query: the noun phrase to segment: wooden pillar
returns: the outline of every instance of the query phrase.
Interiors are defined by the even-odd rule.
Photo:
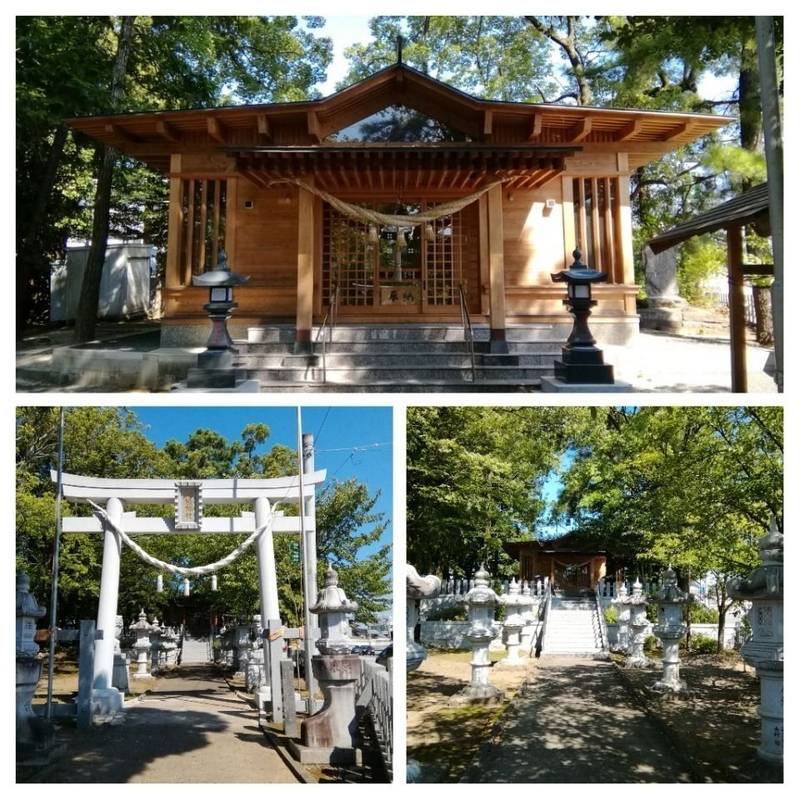
[[[730,340],[731,354],[731,386],[733,392],[747,392],[746,332],[744,293],[744,278],[742,270],[744,245],[741,226],[736,225],[727,229],[727,252],[729,295]]]
[[[166,288],[171,289],[178,288],[182,285],[181,268],[181,256],[184,220],[183,207],[182,178],[180,174],[181,166],[181,155],[171,155],[168,224],[168,235],[165,280]]]
[[[575,216],[573,184],[573,177],[562,177],[561,181],[562,189],[562,206],[564,241],[564,268],[569,268],[573,261],[572,253],[577,244],[575,226]]]
[[[617,201],[615,211],[615,224],[617,236],[617,260],[620,275],[624,284],[635,284],[633,253],[632,222],[630,203],[630,179],[628,175],[623,175],[616,178]]]
[[[487,192],[489,269],[490,321],[490,347],[492,352],[508,352],[506,343],[504,259],[503,238],[502,185],[496,185]]]
[[[479,207],[478,206],[479,219],[479,259],[480,281],[480,313],[488,315],[490,310],[489,295],[489,256],[488,233],[488,221],[487,200],[486,193],[478,199]]]
[[[301,187],[298,191],[298,236],[297,281],[296,329],[295,348],[297,352],[310,352],[313,315],[314,263],[315,227],[314,220],[315,198],[312,193]]]

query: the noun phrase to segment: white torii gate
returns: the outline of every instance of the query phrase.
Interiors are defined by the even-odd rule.
[[[90,501],[104,505],[109,519],[129,536],[144,534],[251,534],[266,525],[254,544],[258,561],[262,627],[266,629],[268,620],[280,619],[273,539],[273,534],[303,534],[304,605],[308,609],[316,600],[316,538],[315,501],[316,487],[326,479],[326,470],[313,470],[313,444],[309,435],[302,478],[293,476],[270,479],[247,479],[239,478],[195,480],[98,478],[64,473],[62,477],[63,499],[75,501]],[[104,544],[97,621],[98,639],[96,643],[92,685],[92,703],[95,713],[109,714],[122,708],[123,696],[112,684],[115,624],[117,611],[122,540],[96,516],[84,517],[65,517],[62,522],[63,533],[104,533]],[[174,517],[140,517],[124,510],[124,504],[172,504],[175,510]],[[252,503],[253,511],[225,517],[204,517],[203,508],[210,505],[230,505]],[[278,503],[299,505],[302,484],[305,516],[288,516],[271,508]],[[313,629],[305,632],[307,673],[310,668],[310,646],[315,638]],[[52,470],[51,479],[57,483],[57,471]],[[311,618],[311,627],[316,628],[316,615]],[[265,644],[265,666],[269,663]]]

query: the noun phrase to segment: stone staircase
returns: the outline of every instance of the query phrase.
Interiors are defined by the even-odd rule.
[[[542,654],[596,654],[604,651],[600,620],[594,597],[564,597],[554,596],[551,602],[542,649]]]
[[[237,341],[241,366],[248,380],[256,380],[264,391],[314,391],[324,387],[326,391],[498,391],[503,392],[539,390],[542,375],[553,375],[553,360],[559,356],[562,342],[547,337],[553,334],[549,325],[508,329],[508,354],[488,353],[489,331],[486,326],[475,327],[476,375],[473,383],[469,350],[461,325],[350,325],[340,324],[334,329],[323,360],[321,342],[315,345],[315,355],[295,355],[294,350],[294,329],[290,326],[250,327],[247,339]],[[317,338],[316,328],[312,333],[312,342]]]
[[[196,664],[206,664],[212,662],[212,651],[210,637],[192,637],[187,634],[184,634],[181,653],[181,665]]]

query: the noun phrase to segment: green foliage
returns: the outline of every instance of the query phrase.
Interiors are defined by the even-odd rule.
[[[659,604],[651,602],[647,604],[646,611],[646,616],[648,621],[655,624],[659,621]]]
[[[692,634],[690,641],[690,652],[697,654],[713,654],[718,652],[718,647],[717,640],[712,637],[701,634]]]
[[[698,603],[691,603],[686,606],[685,611],[686,620],[692,623],[710,623],[717,624],[719,621],[719,611],[715,609],[710,608]]]
[[[536,491],[550,471],[558,466],[559,455],[571,425],[579,425],[586,415],[583,410],[528,408],[425,407],[408,409],[407,422],[407,500],[408,558],[421,571],[442,574],[451,569],[456,576],[472,576],[483,560],[494,578],[511,577],[515,572],[511,560],[502,548],[505,542],[531,538],[536,521],[544,506]]]
[[[172,440],[160,449],[147,439],[145,430],[133,412],[124,409],[79,407],[65,411],[65,471],[102,477],[275,477],[297,473],[296,453],[282,445],[267,447],[270,429],[262,424],[246,425],[239,440],[229,441],[212,430],[198,429],[184,442]],[[346,593],[360,603],[358,619],[372,622],[378,612],[386,608],[390,587],[390,546],[376,546],[387,524],[382,515],[373,511],[377,498],[356,481],[329,484],[317,496],[317,528],[318,558],[334,562]],[[55,521],[54,489],[49,472],[57,458],[58,409],[35,407],[17,409],[17,442],[16,569],[29,573],[33,590],[41,600],[48,595]],[[102,537],[69,533],[62,538],[60,562],[60,620],[92,618],[96,612],[102,554]],[[238,616],[251,615],[259,610],[258,568],[255,554],[250,550],[219,576],[219,592],[210,592],[210,577],[192,580],[193,607]],[[156,571],[143,563],[127,548],[123,548],[118,609],[129,620],[141,609],[160,615],[181,596],[181,581],[166,575],[164,594],[154,592]],[[246,537],[220,535],[138,536],[143,549],[162,560],[187,565],[207,564],[220,559]],[[299,546],[294,537],[281,536],[274,539],[280,610],[287,624],[302,624],[302,599]],[[205,515],[239,513],[237,507],[208,506]],[[146,515],[171,514],[171,507],[142,507]],[[73,513],[65,502],[64,514]],[[321,586],[325,568],[318,575]]]
[[[605,621],[607,625],[613,625],[617,624],[618,620],[618,610],[613,606],[607,606],[603,611]]]
[[[135,21],[123,100],[113,108],[109,96],[119,17],[19,17],[16,29],[17,105],[17,250],[22,281],[24,322],[46,320],[49,292],[49,264],[64,257],[67,238],[86,238],[91,230],[96,162],[95,144],[82,136],[59,138],[66,118],[115,112],[194,108],[245,102],[277,102],[303,100],[314,96],[313,84],[323,80],[332,56],[331,40],[315,36],[316,22],[301,28],[297,17],[215,16],[137,16]],[[167,180],[132,159],[121,158],[113,178],[110,236],[122,238],[142,238],[157,246],[163,267],[167,221]],[[48,175],[49,158],[55,170]]]
[[[657,637],[653,635],[648,635],[645,639],[643,646],[644,650],[650,653],[658,652],[661,648],[661,643]]]
[[[464,605],[454,605],[435,610],[427,614],[426,621],[466,621],[468,617],[466,609]]]
[[[716,237],[712,235],[691,238],[681,246],[678,261],[677,275],[680,295],[690,302],[696,304],[701,303],[703,299],[702,285],[707,278],[725,273],[727,258],[726,246]]]

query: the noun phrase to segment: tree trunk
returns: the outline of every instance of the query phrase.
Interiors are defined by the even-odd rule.
[[[771,345],[774,341],[771,297],[772,291],[770,287],[753,285],[752,290],[755,310],[756,322],[756,337],[759,344],[764,345]]]
[[[42,266],[49,266],[48,260],[41,249],[42,231],[46,216],[47,207],[50,200],[67,137],[67,128],[61,125],[56,128],[45,167],[28,220],[24,223],[18,254],[17,313],[17,331],[21,332],[26,324],[30,323],[34,304],[35,281]],[[49,273],[44,277],[49,279]]]
[[[717,652],[721,654],[724,649],[724,635],[727,610],[724,603],[718,607],[719,616],[718,621],[717,644]]]
[[[76,318],[74,337],[75,342],[84,342],[94,338],[100,287],[108,237],[111,192],[116,152],[113,148],[102,145],[97,149],[101,164],[96,187],[91,245],[83,278]],[[127,60],[131,42],[135,17],[123,17],[118,40],[118,44],[111,85],[111,108],[116,108],[123,93]]]
[[[756,40],[749,37],[742,42],[738,94],[738,101],[740,120],[740,143],[743,148],[749,151],[757,151],[760,146],[762,131],[762,117]],[[751,188],[753,184],[753,180],[747,180],[742,184],[745,190]]]

